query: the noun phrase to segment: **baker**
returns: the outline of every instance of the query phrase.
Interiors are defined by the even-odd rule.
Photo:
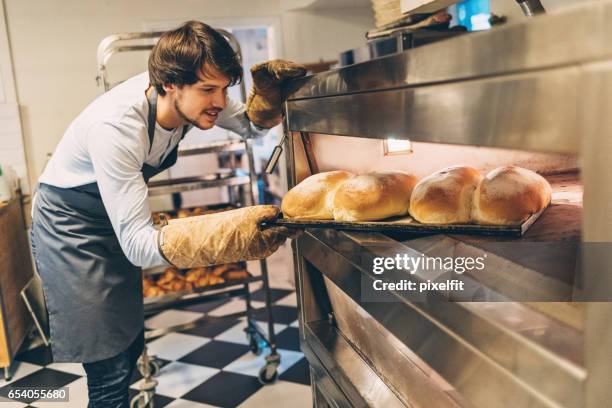
[[[129,79],[93,101],[68,127],[40,178],[33,206],[32,248],[37,268],[42,279],[49,320],[54,362],[82,362],[87,378],[90,407],[128,407],[129,380],[143,347],[143,301],[141,269],[167,264],[185,268],[264,258],[276,251],[289,235],[289,230],[279,227],[259,230],[258,223],[277,217],[279,209],[273,206],[255,206],[182,220],[159,229],[154,228],[148,199],[147,180],[176,163],[178,143],[190,128],[209,129],[216,125],[247,137],[261,135],[281,121],[281,82],[305,74],[305,68],[290,62],[277,60],[255,65],[252,70],[254,84],[247,105],[228,99],[227,88],[242,80],[243,71],[236,54],[224,37],[206,24],[192,21],[163,34],[150,54],[147,72]]]

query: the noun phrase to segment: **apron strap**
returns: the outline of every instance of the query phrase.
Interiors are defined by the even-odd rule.
[[[183,125],[183,128],[181,137],[180,141],[181,140],[184,138],[186,134],[192,127],[188,125]]]
[[[149,106],[148,119],[148,136],[150,144],[149,153],[150,154],[153,144],[155,130],[156,116],[157,101],[158,95],[157,91],[154,86],[150,94],[147,98]]]
[[[158,174],[162,171],[172,166],[176,163],[178,155],[178,144],[162,162],[159,167],[154,167],[144,163],[142,169],[143,177],[146,183],[152,177]],[[153,144],[155,130],[157,101],[158,95],[157,91],[154,87],[151,92],[147,97],[147,99],[149,106],[147,130],[148,130],[148,136],[150,144],[149,153],[150,154]],[[185,137],[186,133],[191,129],[191,126],[183,125],[181,140]]]
[[[154,86],[150,94],[147,98],[149,106],[148,119],[148,136],[150,144],[149,153],[150,154],[153,144],[155,129],[156,117],[156,113],[158,93]],[[192,127],[184,124],[180,141],[184,138],[186,134]]]

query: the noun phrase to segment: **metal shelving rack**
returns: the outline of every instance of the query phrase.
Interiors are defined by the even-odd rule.
[[[236,175],[225,178],[217,178],[216,175],[188,177],[179,178],[167,180],[152,181],[148,183],[150,196],[161,195],[179,192],[183,192],[225,186],[229,187],[247,185],[250,183],[249,173],[237,171]]]
[[[151,302],[145,301],[145,315],[150,315],[174,307],[208,302],[229,297],[244,296],[246,305],[245,311],[225,316],[229,318],[247,316],[246,334],[251,351],[259,355],[265,347],[269,347],[271,351],[259,373],[259,379],[264,385],[276,381],[280,357],[276,348],[276,338],[273,324],[272,305],[266,259],[260,261],[261,275],[238,281],[200,288],[193,291],[172,293],[155,299]],[[230,200],[235,205],[255,205],[258,201],[257,180],[254,163],[252,146],[249,140],[245,138],[241,140],[231,139],[204,144],[179,147],[178,156],[186,156],[213,153],[230,153],[231,172],[226,178],[217,174],[149,181],[149,196],[169,194],[219,187],[228,187]],[[98,68],[97,83],[107,91],[117,84],[109,82],[107,64],[111,57],[119,52],[150,51],[163,32],[138,32],[114,34],[103,39],[98,46],[97,54]],[[153,378],[160,371],[158,360],[148,355],[146,346],[137,366],[144,378],[138,395],[132,399],[131,406],[141,408],[153,408],[153,398],[157,383]],[[249,284],[262,281],[265,298],[265,308],[253,309],[251,305],[251,295]],[[145,331],[145,339],[149,341],[171,332],[186,330],[197,325],[198,321],[187,324],[161,329]],[[268,317],[268,334],[267,337],[254,320],[253,315],[259,310],[266,310]],[[242,60],[240,45],[232,34],[226,30],[216,29],[226,38]],[[236,154],[245,152],[248,160],[248,171],[236,168]],[[237,198],[232,189],[239,186],[246,187],[243,196]],[[246,101],[246,91],[244,82],[240,82],[242,101]]]

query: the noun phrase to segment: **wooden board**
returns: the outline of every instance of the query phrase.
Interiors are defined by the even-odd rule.
[[[348,222],[329,220],[310,220],[294,218],[280,218],[274,221],[266,222],[262,224],[262,228],[266,228],[273,225],[280,225],[293,228],[327,228],[341,230],[376,232],[390,232],[424,234],[436,234],[440,233],[451,234],[481,235],[496,236],[521,237],[546,209],[544,209],[530,217],[521,224],[504,226],[494,225],[459,224],[436,225],[419,223],[409,216],[403,217],[391,218],[383,221],[369,222]]]
[[[8,366],[11,360],[19,348],[32,325],[32,320],[26,307],[20,296],[20,292],[32,276],[33,270],[20,199],[16,198],[9,202],[8,206],[0,209],[0,254],[0,325],[0,367]]]
[[[460,3],[460,0],[401,0],[400,4],[400,8],[401,12],[405,15],[419,14],[432,13],[436,12],[456,3]]]

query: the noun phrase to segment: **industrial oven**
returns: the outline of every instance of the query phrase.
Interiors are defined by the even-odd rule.
[[[605,407],[612,401],[612,304],[608,303],[612,289],[612,95],[612,2],[597,2],[479,33],[465,35],[397,54],[290,82],[284,122],[289,187],[317,172],[341,169],[357,172],[384,169],[405,170],[422,177],[450,164],[467,164],[485,171],[502,164],[514,164],[541,172],[553,186],[553,203],[521,238],[442,234],[416,235],[307,229],[293,244],[300,322],[301,344],[310,366],[315,407]],[[373,257],[397,254],[416,256],[486,254],[487,270],[463,277],[475,289],[462,298],[451,299],[439,292],[415,300],[398,291],[387,293],[387,298],[371,297],[366,289],[376,277],[372,270]],[[404,140],[403,150],[396,153],[387,139]],[[428,279],[420,270],[409,279]]]

